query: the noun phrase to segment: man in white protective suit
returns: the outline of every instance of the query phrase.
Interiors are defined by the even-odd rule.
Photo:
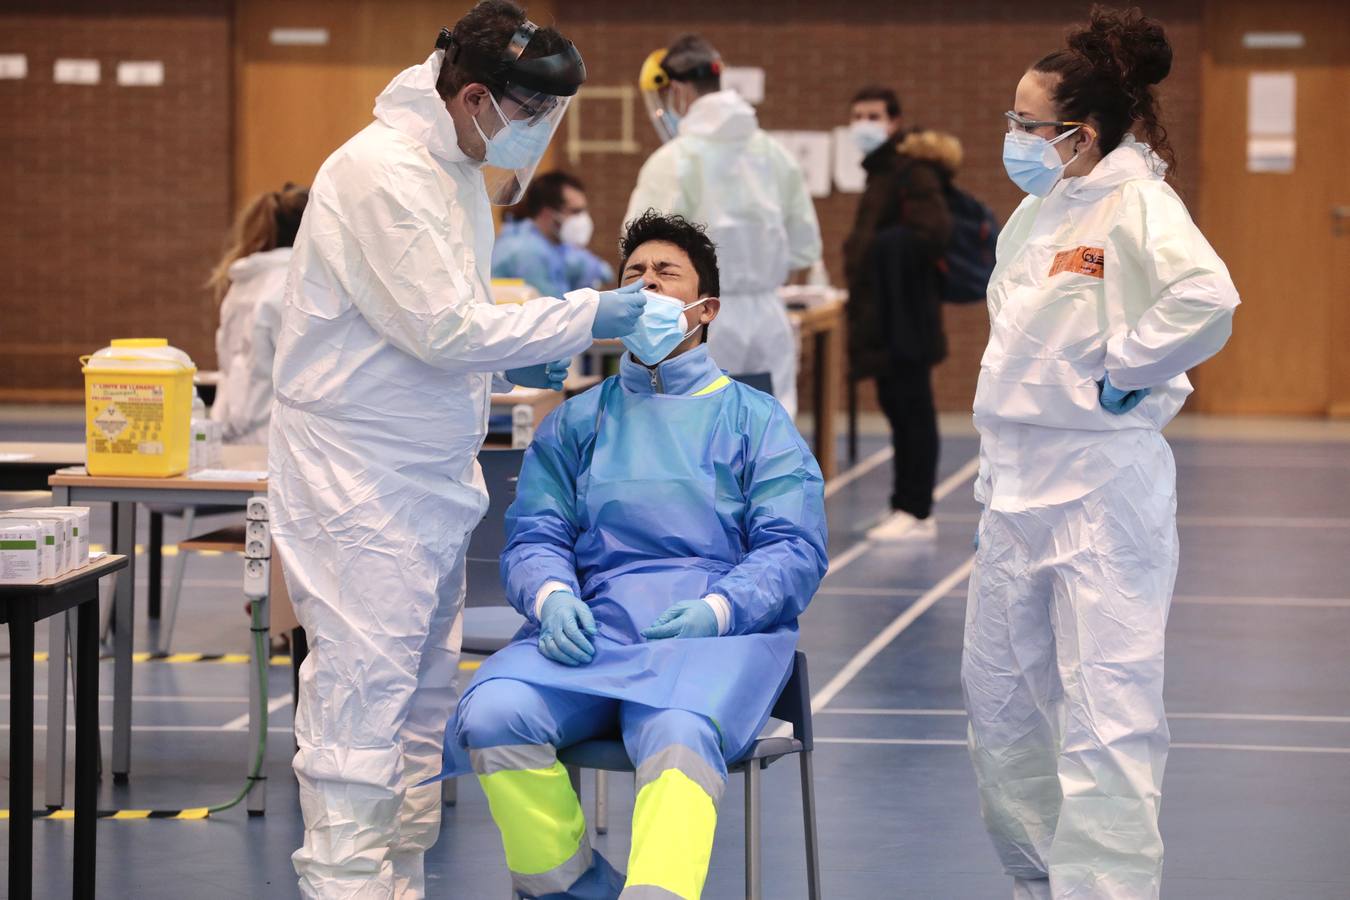
[[[709,352],[733,375],[769,373],[774,394],[793,417],[797,412],[798,342],[778,290],[792,274],[821,260],[822,242],[814,205],[798,163],[783,146],[759,128],[754,108],[733,90],[721,90],[722,59],[714,47],[698,35],[686,35],[648,56],[640,75],[640,88],[658,135],[666,142],[643,165],[625,217],[627,223],[650,209],[682,216],[705,225],[716,246],[723,274],[722,313],[709,330]]]
[[[630,334],[646,302],[638,293],[585,291],[496,307],[488,290],[494,231],[490,205],[518,201],[585,72],[579,52],[554,29],[535,27],[512,2],[486,0],[441,35],[429,59],[397,75],[375,101],[375,121],[334,152],[318,171],[294,250],[274,372],[277,403],[270,434],[270,494],[273,534],[310,652],[300,672],[295,765],[306,832],[293,860],[305,898],[420,898],[425,895],[423,857],[440,830],[439,785],[417,786],[439,771],[443,735],[455,702],[466,543],[489,502],[476,458],[485,437],[493,376],[530,388],[561,388],[567,360],[598,339]]]

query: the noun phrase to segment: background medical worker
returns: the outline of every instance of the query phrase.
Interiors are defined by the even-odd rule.
[[[513,219],[504,224],[493,250],[492,272],[493,278],[520,278],[545,296],[561,296],[569,291],[612,283],[615,277],[612,266],[587,249],[593,236],[594,225],[587,208],[587,198],[582,181],[566,172],[556,170],[534,177],[521,202],[512,210]]]
[[[220,380],[210,418],[220,423],[226,443],[266,444],[273,400],[272,374],[286,279],[294,243],[308,198],[307,188],[288,183],[280,190],[261,194],[247,205],[233,224],[227,249],[207,283],[221,303],[220,324],[215,337]]]
[[[797,161],[775,140],[759,128],[754,108],[733,90],[721,90],[722,59],[714,47],[698,35],[686,35],[648,57],[639,79],[645,102],[664,144],[643,165],[624,220],[633,220],[649,209],[678,214],[705,225],[716,246],[724,277],[721,315],[710,329],[709,350],[722,366],[734,375],[770,373],[774,394],[793,417],[797,411],[798,345],[785,306],[777,292],[795,270],[806,269],[821,258],[822,244],[815,208]]]
[[[1149,899],[1159,894],[1163,853],[1158,822],[1161,783],[1169,739],[1163,706],[1164,631],[1178,562],[1175,467],[1161,431],[1192,390],[1184,372],[1217,352],[1228,339],[1238,296],[1227,271],[1163,176],[1169,149],[1152,87],[1168,75],[1173,54],[1161,26],[1134,10],[1122,13],[1099,8],[1062,48],[1035,63],[1018,84],[1003,151],[1008,176],[1029,193],[1000,235],[988,300],[992,329],[973,404],[982,447],[976,497],[984,506],[969,597],[962,676],[970,723],[969,738],[986,823],[1018,897]]]
[[[443,36],[428,60],[397,75],[375,102],[375,121],[328,157],[315,180],[295,248],[275,370],[276,397],[270,444],[273,532],[299,620],[309,634],[310,652],[301,672],[295,763],[307,834],[294,859],[304,897],[423,897],[423,854],[438,836],[439,787],[412,787],[439,770],[440,748],[455,696],[466,538],[487,507],[487,497],[475,458],[484,439],[493,373],[503,371],[516,385],[559,386],[566,367],[546,363],[576,355],[596,337],[620,337],[630,332],[645,305],[641,297],[587,290],[519,305],[494,306],[488,288],[494,229],[489,202],[516,202],[586,71],[578,51],[553,29],[535,27],[511,2],[480,3]]]

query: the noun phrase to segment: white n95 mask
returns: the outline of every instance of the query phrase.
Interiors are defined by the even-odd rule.
[[[687,305],[674,298],[652,292],[645,292],[647,303],[635,329],[631,334],[621,339],[624,344],[637,359],[646,365],[653,366],[659,364],[699,327],[689,328],[686,310],[704,304],[704,299]]]
[[[573,247],[583,248],[588,246],[594,232],[594,223],[587,210],[570,215],[563,219],[559,232],[559,237],[562,242]]]

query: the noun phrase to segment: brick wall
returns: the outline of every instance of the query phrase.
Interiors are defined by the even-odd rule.
[[[212,365],[215,307],[201,285],[221,248],[230,213],[231,107],[230,3],[226,0],[98,3],[51,0],[39,3],[8,3],[0,13],[0,53],[23,53],[28,57],[28,78],[0,81],[0,367],[0,399],[78,399],[82,384],[76,358],[119,336],[164,336],[204,366]],[[161,60],[166,76],[162,87],[119,87],[115,76],[118,61]],[[54,84],[53,62],[59,58],[97,59],[101,65],[100,84],[88,86]]]
[[[859,0],[841,5],[808,0],[725,0],[679,4],[636,4],[626,0],[563,0],[558,5],[559,26],[583,51],[592,85],[633,84],[644,56],[685,30],[697,30],[718,46],[729,65],[761,66],[766,72],[766,97],[758,109],[763,128],[823,131],[846,121],[848,102],[854,89],[869,81],[891,84],[900,92],[907,122],[952,132],[965,144],[966,164],[957,181],[1006,217],[1020,197],[1001,169],[1002,113],[1010,107],[1016,83],[1031,61],[1060,45],[1067,25],[1086,18],[1089,3],[1060,0],[1026,0],[1017,4],[993,0]],[[1173,73],[1162,89],[1162,106],[1181,165],[1177,186],[1194,208],[1197,179],[1202,0],[1149,3],[1146,11],[1165,22],[1176,53]],[[639,154],[586,153],[575,168],[587,184],[597,231],[597,252],[613,253],[607,236],[616,234],[640,165],[658,142],[639,105],[637,136],[643,147]],[[938,370],[939,403],[944,410],[969,409],[979,360],[987,334],[987,318],[981,305],[946,308],[952,358]],[[833,194],[816,202],[826,246],[826,264],[836,280],[842,274],[841,247],[852,221],[857,195]],[[620,128],[617,102],[583,103],[584,127],[588,137],[617,137]]]

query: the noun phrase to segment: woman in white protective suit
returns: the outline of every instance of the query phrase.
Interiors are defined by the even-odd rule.
[[[665,143],[644,163],[629,201],[625,223],[651,209],[684,217],[704,225],[715,243],[722,273],[722,313],[709,330],[709,352],[733,375],[769,373],[774,394],[793,417],[797,410],[798,343],[779,291],[792,273],[809,267],[821,258],[822,242],[814,205],[798,163],[784,147],[759,128],[754,108],[733,90],[721,90],[722,59],[713,45],[692,33],[676,39],[668,48],[649,55],[640,75],[640,86],[657,132]]]
[[[1192,390],[1185,373],[1225,345],[1238,298],[1227,271],[1164,179],[1162,156],[1170,155],[1152,87],[1169,73],[1172,53],[1161,26],[1134,10],[1123,13],[1096,9],[1088,26],[1070,34],[1066,47],[1035,63],[1018,84],[1003,152],[1008,175],[1029,194],[1002,231],[988,297],[992,334],[982,361],[974,409],[982,447],[976,497],[984,507],[969,595],[962,677],[970,724],[969,737],[985,821],[1018,898],[1154,898],[1159,892],[1163,855],[1158,823],[1161,783],[1169,739],[1163,706],[1164,632],[1178,561],[1174,462],[1160,431]]]
[[[629,335],[646,304],[638,293],[581,291],[518,305],[493,306],[489,286],[494,230],[490,204],[517,201],[585,73],[579,52],[557,32],[528,22],[520,8],[503,0],[487,0],[443,32],[428,60],[397,75],[375,101],[374,121],[326,159],[315,179],[294,250],[274,371],[276,401],[269,441],[272,530],[298,618],[311,646],[300,673],[294,766],[306,829],[303,847],[293,856],[304,898],[419,898],[424,896],[423,853],[435,842],[440,820],[439,785],[418,785],[439,771],[444,732],[454,706],[467,539],[488,506],[477,456],[485,436],[494,372],[519,385],[560,388],[568,359],[598,338]]]
[[[266,444],[273,398],[272,373],[286,278],[294,244],[308,197],[308,189],[288,182],[280,191],[263,192],[245,207],[232,227],[229,246],[207,283],[221,303],[216,345],[220,379],[210,417],[221,424],[223,441],[236,444]]]

